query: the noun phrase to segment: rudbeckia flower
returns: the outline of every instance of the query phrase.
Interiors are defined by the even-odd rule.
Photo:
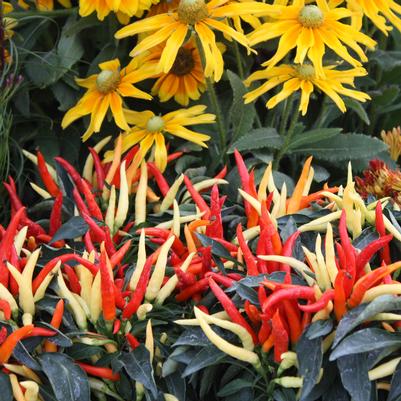
[[[394,129],[388,131],[382,130],[381,135],[383,142],[387,144],[389,149],[390,157],[396,162],[401,154],[401,127],[399,126],[397,127],[392,128]]]
[[[244,83],[248,85],[257,80],[266,79],[267,81],[258,88],[244,95],[245,103],[248,103],[279,85],[284,83],[282,90],[276,95],[269,99],[265,107],[272,108],[295,92],[301,89],[301,100],[299,110],[305,115],[307,110],[311,93],[315,90],[315,86],[332,99],[333,101],[342,112],[346,112],[346,107],[340,95],[351,97],[363,102],[371,98],[368,95],[362,92],[344,87],[344,84],[353,86],[355,77],[365,76],[367,74],[366,70],[361,67],[348,70],[334,70],[335,66],[328,66],[323,68],[325,75],[318,77],[312,64],[304,64],[302,65],[283,65],[258,71],[250,75]]]
[[[152,89],[152,95],[158,95],[161,101],[164,102],[174,98],[176,102],[184,106],[188,105],[190,99],[195,100],[199,99],[202,92],[204,92],[206,86],[200,56],[195,42],[191,39],[178,50],[177,56],[171,70],[166,73],[159,73],[158,78]],[[155,70],[160,59],[164,46],[160,45],[152,49],[148,56],[144,58],[143,62],[146,67],[154,66]]]
[[[258,14],[262,13],[266,15],[273,14],[276,9],[274,6],[252,1],[240,3],[235,1],[228,4],[228,0],[213,0],[207,3],[202,0],[181,0],[176,11],[152,16],[133,23],[117,31],[115,37],[119,39],[147,32],[152,33],[137,44],[130,54],[132,56],[138,55],[166,41],[158,66],[160,71],[166,73],[172,68],[178,52],[185,40],[189,31],[193,29],[198,37],[205,57],[205,77],[213,77],[216,82],[222,77],[224,64],[221,52],[217,46],[213,29],[222,32],[225,36],[238,42],[248,48],[248,40],[244,35],[231,27],[222,20],[236,16]]]
[[[361,66],[360,62],[349,53],[346,46],[350,48],[357,54],[361,61],[366,62],[367,58],[360,44],[373,48],[377,42],[350,26],[340,22],[339,20],[351,17],[353,12],[346,8],[330,8],[326,0],[316,0],[316,4],[305,4],[305,0],[294,0],[292,5],[281,7],[282,12],[273,21],[264,23],[249,35],[250,46],[276,38],[280,38],[276,54],[262,65],[271,68],[283,59],[292,49],[296,48],[295,63],[303,64],[306,57],[312,62],[319,76],[323,76],[323,67],[322,60],[327,46],[343,59],[355,67]]]
[[[117,126],[124,130],[128,130],[129,126],[123,112],[123,97],[132,97],[142,99],[151,100],[152,96],[135,87],[134,84],[150,77],[153,74],[145,68],[138,69],[138,61],[134,59],[127,67],[120,70],[120,63],[117,58],[116,59],[99,64],[101,72],[90,76],[84,79],[75,79],[78,85],[87,89],[85,94],[74,107],[67,111],[62,121],[62,125],[63,129],[79,118],[89,114],[91,115],[90,123],[86,131],[83,136],[83,141],[87,140],[94,132],[99,132],[103,121],[110,107],[115,122]]]
[[[9,2],[3,1],[2,4],[2,11],[3,15],[4,15],[12,11],[13,11],[13,7]]]
[[[347,0],[347,6],[353,13],[353,21],[357,27],[362,25],[362,18],[364,15],[372,21],[386,36],[392,28],[387,24],[387,20],[391,23],[401,32],[401,5],[396,3],[394,0]]]
[[[187,109],[180,109],[166,114],[162,116],[155,115],[152,111],[137,112],[128,110],[124,110],[126,121],[134,127],[130,130],[122,135],[122,151],[124,152],[138,143],[140,144],[141,155],[143,158],[155,143],[155,149],[154,154],[155,158],[155,162],[160,171],[164,171],[167,164],[167,151],[165,143],[165,135],[168,134],[184,139],[197,144],[203,147],[208,147],[204,142],[209,140],[210,136],[199,133],[186,128],[187,125],[208,124],[214,123],[216,115],[204,113],[206,106],[202,105],[198,105]],[[112,152],[107,152],[105,156],[105,161],[112,160]]]

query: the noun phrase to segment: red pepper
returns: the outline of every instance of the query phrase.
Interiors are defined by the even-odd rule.
[[[61,326],[62,320],[64,313],[64,300],[62,299],[60,299],[57,303],[53,313],[52,320],[51,318],[50,325],[57,329]]]
[[[62,215],[63,197],[63,193],[59,192],[54,201],[54,202],[50,216],[49,229],[49,234],[50,236],[54,236],[54,235],[61,226],[62,224]]]
[[[68,174],[72,179],[72,180],[78,189],[80,193],[84,193],[84,189],[82,185],[82,181],[81,177],[74,167],[67,161],[64,158],[60,157],[55,157],[54,160],[59,163],[59,164]]]
[[[212,257],[211,248],[210,246],[208,247],[204,247],[202,250],[202,276],[204,276],[207,272],[211,271],[212,261]]]
[[[178,267],[174,267],[175,274],[176,274],[180,284],[182,288],[190,286],[196,283],[196,279],[195,275],[189,272],[184,272],[181,268],[177,266]]]
[[[86,213],[84,214],[90,215],[88,208],[84,202],[77,188],[75,187],[74,186],[73,193],[73,197],[78,210],[81,214]]]
[[[225,165],[221,171],[213,178],[218,179],[222,179],[226,176],[227,172],[227,166]]]
[[[113,335],[116,335],[119,331],[121,327],[121,320],[118,319],[114,321],[113,328]]]
[[[196,294],[200,293],[204,291],[208,288],[209,283],[207,278],[202,278],[194,284],[186,288],[176,295],[176,300],[179,302],[183,302],[194,296]]]
[[[207,273],[206,273],[205,277],[209,278],[209,277],[213,278],[216,282],[222,285],[227,288],[231,287],[236,280],[233,279],[227,276],[225,276],[220,273],[209,272]]]
[[[299,309],[305,312],[315,313],[323,309],[327,306],[328,302],[334,299],[335,295],[335,291],[331,289],[324,292],[324,293],[319,300],[314,303],[309,303],[306,305],[302,305],[298,304]]]
[[[240,177],[242,189],[249,194],[250,193],[250,189],[249,184],[250,178],[248,170],[240,153],[235,149],[234,154],[238,171]],[[251,226],[249,221],[252,214],[252,206],[245,199],[244,202],[245,213],[248,219],[248,223],[247,227],[250,228]]]
[[[269,337],[270,336],[272,327],[271,326],[271,322],[266,320],[263,320],[262,318],[262,323],[258,333],[258,339],[260,344],[264,344],[264,343]]]
[[[12,246],[11,249],[10,263],[19,271],[23,270],[22,269],[21,264],[22,266],[22,259],[20,260],[17,254],[16,250],[14,246]],[[9,289],[12,295],[16,298],[18,294],[19,290],[19,286],[17,282],[11,274],[9,277]]]
[[[11,318],[11,309],[9,304],[8,301],[4,300],[0,300],[0,310],[2,310],[4,315],[4,319],[6,320],[10,320]]]
[[[218,186],[214,185],[212,188],[211,193],[210,216],[210,220],[212,223],[206,227],[206,236],[213,237],[223,239],[224,234],[223,229],[221,213],[221,208],[219,200],[219,193]]]
[[[99,269],[89,261],[83,258],[76,254],[64,254],[53,259],[46,264],[38,274],[35,278],[32,283],[32,287],[33,293],[35,293],[47,275],[51,272],[58,262],[65,263],[70,260],[73,260],[84,266],[90,270],[92,274],[96,274]]]
[[[168,163],[177,159],[183,155],[185,153],[183,152],[176,152],[174,153],[173,153],[167,156],[167,161]]]
[[[38,149],[37,154],[38,171],[42,180],[42,181],[46,188],[47,192],[53,197],[57,197],[61,192],[58,186],[54,180],[53,179],[48,169],[44,158],[41,152]]]
[[[342,247],[344,251],[346,262],[345,266],[347,273],[344,277],[344,289],[346,298],[348,298],[352,290],[353,285],[355,281],[356,275],[356,268],[355,255],[354,250],[347,232],[346,219],[346,213],[343,208],[340,219],[339,226],[339,233]]]
[[[85,372],[92,376],[99,377],[103,379],[106,379],[111,381],[116,382],[120,380],[120,375],[117,373],[113,373],[112,369],[108,368],[95,366],[80,362],[74,362],[81,367]]]
[[[245,328],[252,337],[255,345],[258,341],[255,333],[249,324],[244,318],[236,307],[232,301],[227,295],[217,284],[212,277],[209,277],[209,284],[210,288],[229,316],[233,322],[238,324]]]
[[[188,177],[184,175],[184,181],[187,188],[193,200],[197,206],[200,210],[200,211],[205,213],[203,217],[203,218],[208,219],[209,219],[210,214],[210,210],[205,201],[194,187],[192,183]]]
[[[198,305],[197,307],[203,312],[208,315],[210,315],[210,313],[208,309],[205,305]]]
[[[81,179],[81,185],[83,190],[83,194],[85,197],[86,202],[88,206],[89,214],[93,217],[100,221],[103,221],[103,216],[101,211],[96,201],[94,194],[92,193],[90,188],[88,184],[85,180]]]
[[[301,233],[301,232],[297,230],[294,233],[289,236],[283,246],[281,255],[287,257],[292,257],[294,247],[296,243],[296,241]],[[285,264],[281,264],[281,270],[285,271],[289,274],[291,270],[289,265]]]
[[[272,317],[272,333],[274,341],[274,360],[278,363],[282,361],[281,355],[288,351],[289,338],[288,334],[281,317],[278,309]]]
[[[261,207],[261,219],[260,217],[261,230],[265,227],[268,231],[273,247],[274,251],[276,255],[281,255],[282,253],[282,245],[280,236],[272,221],[267,209],[266,202],[262,202]]]
[[[346,304],[346,297],[344,287],[344,280],[345,274],[343,270],[339,270],[336,277],[334,285],[334,310],[337,321],[340,321],[343,316],[347,311]]]
[[[57,333],[57,332],[50,329],[39,327],[34,327],[31,332],[24,337],[24,338],[35,337],[39,336],[42,337],[52,337],[58,334]]]
[[[275,311],[278,306],[278,304],[284,300],[291,299],[300,299],[315,300],[315,291],[313,288],[304,286],[295,286],[292,288],[286,288],[280,289],[271,294],[263,304],[262,309],[265,315],[265,318],[271,318],[275,312]]]
[[[171,234],[172,233],[168,230],[159,228],[144,228],[145,235],[158,237],[164,240],[163,242],[168,239]],[[181,257],[187,253],[187,250],[185,246],[182,242],[177,236],[172,244],[172,248],[177,255]],[[141,230],[137,230],[137,234],[140,234]]]
[[[90,253],[96,250],[91,238],[90,233],[88,230],[84,235],[83,237],[84,239],[85,249]]]
[[[12,354],[12,353],[18,342],[24,338],[31,333],[34,327],[33,325],[27,325],[12,332],[5,340],[0,347],[0,364],[8,363],[7,362]]]
[[[156,181],[156,183],[159,188],[162,194],[164,198],[168,192],[170,188],[168,183],[161,172],[153,162],[148,162],[147,165],[149,171],[154,177]]]
[[[144,298],[146,290],[149,280],[152,266],[153,262],[153,257],[151,254],[147,259],[144,265],[143,270],[140,277],[135,290],[131,299],[124,309],[122,313],[123,319],[128,319],[136,312],[138,308],[141,304]]]
[[[102,226],[102,228],[105,234],[105,247],[108,254],[108,255],[113,256],[116,252],[116,251],[111,235],[110,228],[107,226]]]
[[[73,292],[79,295],[81,291],[81,286],[78,278],[73,268],[65,263],[64,267],[64,271],[67,275],[70,289]]]
[[[267,298],[266,292],[265,288],[261,285],[259,285],[258,290],[258,296],[259,304],[262,305],[266,302]]]
[[[262,346],[262,350],[266,353],[270,351],[273,348],[274,344],[274,338],[273,334],[270,334],[268,338],[263,342]]]
[[[114,289],[114,281],[112,276],[107,265],[107,255],[105,249],[102,248],[100,256],[99,266],[101,278],[102,311],[105,321],[114,321],[116,314],[115,298]]]
[[[376,253],[381,249],[386,247],[393,238],[393,235],[385,235],[374,241],[368,244],[358,255],[356,259],[356,269],[358,273],[362,273],[365,266]]]
[[[132,240],[128,240],[112,255],[110,259],[110,263],[112,267],[113,268],[118,265],[120,264],[130,247],[132,242]]]
[[[86,223],[88,224],[91,231],[92,237],[96,242],[106,242],[106,235],[105,233],[89,215],[83,212],[81,212],[81,214]]]
[[[377,232],[378,232],[381,238],[386,236],[386,230],[385,228],[383,214],[382,205],[380,201],[378,201],[375,209],[376,215],[375,223]],[[389,245],[387,244],[386,243],[381,251],[381,258],[386,264],[390,264],[391,262],[390,251]]]
[[[252,304],[251,304],[249,300],[246,300],[244,304],[245,311],[247,315],[251,322],[255,325],[260,323],[261,319],[260,314],[256,306]]]
[[[3,344],[6,339],[8,335],[8,334],[7,330],[5,326],[2,326],[0,330],[0,345]]]
[[[288,300],[284,300],[282,305],[289,328],[289,333],[292,344],[296,344],[298,340],[302,333],[302,326],[301,321],[300,314],[297,308],[297,305],[294,305],[294,301]]]
[[[88,147],[89,150],[92,156],[96,173],[97,188],[101,191],[103,190],[105,181],[105,172],[99,156],[95,149],[91,148],[93,147]]]
[[[136,338],[135,336],[130,333],[127,333],[125,336],[130,346],[133,350],[137,348],[140,344],[140,343]]]

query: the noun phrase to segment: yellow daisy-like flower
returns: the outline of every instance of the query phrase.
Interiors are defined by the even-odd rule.
[[[335,66],[330,66],[324,67],[324,75],[318,77],[312,64],[304,64],[302,65],[284,65],[278,66],[268,69],[257,71],[249,76],[244,84],[248,85],[257,80],[266,79],[267,81],[258,88],[244,95],[245,103],[249,103],[258,97],[279,85],[284,83],[282,90],[276,95],[270,98],[266,104],[266,108],[272,108],[295,92],[301,89],[301,98],[299,110],[305,115],[307,110],[311,93],[315,90],[315,86],[332,99],[333,101],[342,112],[346,111],[345,104],[339,95],[351,97],[363,102],[371,98],[368,95],[362,92],[344,87],[344,84],[354,87],[354,78],[367,75],[366,70],[361,67],[355,68],[348,70],[334,70]]]
[[[198,37],[201,44],[205,58],[205,67],[204,72],[206,77],[213,76],[215,81],[219,80],[223,73],[224,63],[221,52],[218,48],[213,30],[219,31],[248,48],[248,41],[245,36],[225,23],[222,19],[248,14],[273,14],[277,7],[253,1],[239,3],[235,2],[228,3],[228,0],[212,0],[206,4],[203,0],[181,0],[176,12],[171,12],[148,17],[127,26],[118,31],[114,36],[118,39],[147,32],[152,33],[137,44],[130,54],[132,56],[138,55],[166,41],[158,66],[159,70],[166,73],[172,68],[178,52],[183,43],[189,31],[193,29]]]
[[[396,162],[401,154],[401,127],[399,126],[397,127],[392,128],[394,129],[388,131],[382,130],[381,135],[383,142],[387,144],[389,149],[390,157]]]
[[[347,7],[353,11],[353,21],[356,26],[362,26],[362,18],[364,14],[369,19],[386,35],[388,35],[388,31],[392,30],[391,26],[387,25],[387,21],[394,25],[401,32],[401,5],[396,3],[394,0],[347,0]]]
[[[154,3],[158,3],[159,0],[106,0],[107,3],[110,9],[114,11],[115,13],[119,12],[131,17],[133,16],[140,17],[143,15],[144,11],[149,10]]]
[[[173,11],[176,11],[178,7],[180,0],[161,0],[156,4],[152,5],[152,6],[147,14],[147,18],[148,17]]]
[[[2,11],[3,15],[4,15],[12,11],[13,11],[13,7],[9,2],[3,1],[2,4]]]
[[[166,73],[159,73],[158,78],[152,89],[152,95],[157,95],[163,103],[164,102],[174,98],[176,102],[184,106],[188,106],[189,100],[196,100],[200,98],[201,93],[205,91],[206,85],[199,53],[193,39],[191,39],[179,49],[174,63],[170,71]],[[146,67],[153,66],[156,71],[164,46],[159,44],[151,51],[149,55],[144,58],[143,62]]]
[[[83,136],[83,141],[85,141],[95,132],[99,132],[103,121],[110,107],[115,122],[117,126],[124,130],[128,130],[129,128],[127,121],[123,112],[123,104],[122,97],[132,97],[142,99],[151,100],[152,96],[135,87],[134,84],[152,76],[152,72],[145,68],[138,68],[138,61],[134,59],[127,67],[120,70],[120,63],[118,59],[116,59],[99,64],[101,72],[90,76],[84,79],[76,79],[78,85],[88,89],[85,94],[74,107],[67,111],[62,121],[62,125],[63,129],[79,118],[89,114],[91,115],[90,124]]]
[[[97,18],[102,22],[106,16],[111,12],[112,8],[108,4],[107,0],[79,0],[79,14],[82,18],[88,16],[94,12],[97,14]]]
[[[351,26],[340,22],[339,20],[351,17],[351,11],[346,8],[330,8],[326,0],[316,0],[316,4],[305,4],[305,0],[294,0],[292,5],[282,7],[282,13],[271,22],[267,22],[250,34],[249,39],[251,46],[276,38],[281,37],[275,55],[262,65],[272,67],[282,60],[292,49],[296,47],[295,63],[302,65],[306,57],[312,62],[319,76],[323,76],[323,67],[322,60],[327,46],[343,59],[355,67],[361,66],[360,62],[349,53],[346,46],[350,48],[357,54],[361,61],[366,62],[367,58],[360,44],[373,48],[376,42],[364,34],[356,30]]]
[[[124,110],[125,116],[128,123],[134,126],[130,131],[122,134],[122,151],[124,152],[138,143],[140,144],[141,156],[144,157],[155,143],[154,157],[157,166],[163,173],[167,164],[167,151],[165,143],[165,134],[170,134],[197,144],[203,147],[207,147],[205,142],[209,140],[210,136],[190,130],[186,126],[201,124],[209,124],[214,123],[216,115],[205,113],[206,106],[202,105],[198,105],[187,109],[180,109],[166,114],[162,116],[157,116],[151,111],[136,112],[134,111]],[[112,151],[105,154],[105,161],[112,160]]]

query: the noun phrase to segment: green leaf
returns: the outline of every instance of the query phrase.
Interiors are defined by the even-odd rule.
[[[278,133],[275,128],[269,127],[253,129],[230,146],[228,153],[233,153],[236,148],[239,152],[243,151],[265,148],[280,149],[283,144],[283,140]]]
[[[57,80],[59,70],[60,60],[58,55],[54,49],[41,56],[32,57],[26,61],[25,67],[27,74],[34,85],[40,88],[44,88],[53,83]]]
[[[308,338],[307,334],[309,330],[308,330],[303,333],[298,342],[296,348],[297,358],[299,366],[299,373],[303,378],[303,383],[301,397],[301,401],[306,399],[306,398],[310,393],[318,380],[323,358],[322,337],[311,339]]]
[[[369,158],[374,156],[380,152],[386,150],[387,145],[383,142],[376,138],[361,134],[350,133],[340,135],[334,140],[332,138],[305,145],[295,150],[292,150],[292,153],[300,153],[314,156],[318,159],[330,162],[338,162],[364,158]]]
[[[378,297],[368,304],[362,304],[348,312],[344,316],[340,321],[336,331],[336,335],[333,344],[333,348],[337,346],[337,345],[345,336],[359,325],[378,313],[384,312],[388,312],[401,309],[401,298],[397,298],[391,295],[385,295]]]
[[[388,87],[383,89],[381,95],[374,97],[373,102],[378,106],[378,113],[382,114],[383,112],[382,110],[383,106],[390,106],[395,102],[398,97],[400,93],[400,90],[398,86],[393,85],[393,86]]]
[[[391,385],[390,391],[388,396],[387,401],[400,401],[401,399],[401,362],[398,364],[396,369],[392,376]]]
[[[44,353],[39,356],[39,358],[43,371],[49,380],[55,395],[58,401],[90,401],[90,391],[88,379],[86,373],[67,355],[59,353]]]
[[[61,240],[70,239],[74,239],[83,235],[88,231],[88,225],[82,217],[78,216],[74,216],[60,227],[55,234],[51,240],[50,244],[57,241]]]
[[[366,361],[367,356],[363,354],[361,355],[353,355],[345,356],[337,361],[342,383],[351,396],[353,401],[366,401],[370,400],[371,392],[371,384],[369,380]]]
[[[361,353],[398,345],[401,347],[401,333],[390,333],[385,330],[377,328],[366,328],[358,331],[345,338],[335,349],[330,356],[330,360],[334,360],[344,356]]]
[[[191,361],[191,363],[187,366],[182,375],[182,377],[188,376],[206,367],[214,365],[218,363],[223,360],[226,356],[226,354],[218,349],[213,345],[206,347],[202,347],[201,349],[195,356]]]
[[[105,352],[103,347],[97,346],[88,345],[79,343],[75,343],[74,345],[67,350],[66,351],[70,357],[74,360],[83,360],[88,359],[93,356],[96,355],[101,355]]]
[[[57,47],[57,52],[60,58],[60,66],[64,68],[59,75],[59,78],[72,67],[75,63],[81,59],[84,53],[84,49],[80,40],[77,34],[71,33],[66,32],[78,20],[78,16],[73,14],[68,19],[63,27]]]
[[[332,139],[340,134],[342,130],[341,128],[320,128],[300,133],[291,141],[288,147],[288,152],[304,148],[307,145],[324,140]]]
[[[343,98],[344,102],[347,108],[350,109],[355,112],[358,116],[366,125],[370,125],[370,121],[369,117],[361,103],[351,98]]]
[[[315,322],[308,326],[306,333],[307,338],[311,340],[327,335],[332,331],[333,327],[333,321],[330,319],[326,320],[319,320]]]
[[[76,96],[77,92],[72,89],[71,87],[60,80],[53,84],[51,88],[55,97],[59,103],[58,111],[65,111],[74,105],[76,101]]]
[[[235,263],[238,263],[237,259],[232,257],[228,250],[220,243],[218,241],[214,240],[211,238],[199,233],[195,233],[203,246],[211,246],[211,250],[212,254],[220,258],[223,258],[231,261]]]
[[[233,93],[233,101],[228,116],[232,129],[232,138],[238,138],[247,133],[252,127],[256,112],[255,107],[253,103],[247,104],[244,103],[243,96],[247,91],[247,90],[240,77],[230,70],[227,70],[227,74]]]
[[[150,362],[150,355],[148,351],[143,344],[142,344],[130,353],[123,353],[119,356],[118,360],[122,362],[126,371],[131,378],[136,381],[142,383],[144,387],[151,391],[152,394],[155,398],[157,395],[157,389],[156,384],[154,379],[152,366]]]
[[[235,379],[226,385],[218,391],[217,396],[222,397],[228,396],[236,393],[240,390],[244,388],[253,387],[253,383],[250,381],[242,379]]]
[[[1,391],[0,400],[3,401],[13,401],[13,394],[11,384],[10,382],[9,375],[2,372],[0,372],[0,385]]]

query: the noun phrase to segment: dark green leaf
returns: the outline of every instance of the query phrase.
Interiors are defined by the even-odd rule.
[[[344,102],[347,108],[350,109],[355,112],[358,116],[366,125],[370,125],[370,121],[369,117],[361,103],[351,98],[343,98]]]
[[[233,153],[235,148],[239,151],[245,151],[266,148],[279,149],[283,143],[283,139],[280,137],[275,128],[267,127],[265,128],[261,128],[255,129],[243,136],[233,144],[231,146],[228,153]]]
[[[313,323],[309,326],[308,327],[306,333],[307,338],[311,340],[327,335],[332,331],[333,327],[333,321],[329,319],[327,320],[319,320]]]
[[[208,366],[214,365],[214,364],[218,363],[226,357],[226,354],[218,349],[214,346],[209,346],[207,347],[203,347],[195,356],[191,362],[186,368],[181,376],[185,377],[194,373]]]
[[[173,346],[175,346],[173,347],[185,345],[198,346],[205,346],[210,345],[210,342],[200,327],[190,327],[192,328],[187,328],[180,336],[176,341]]]
[[[105,352],[104,348],[99,346],[94,346],[78,343],[76,343],[66,351],[70,357],[74,360],[80,360],[91,359],[89,358],[95,355],[100,355]]]
[[[341,320],[337,328],[335,339],[333,343],[333,348],[337,346],[337,345],[345,336],[359,325],[378,313],[392,311],[401,309],[401,298],[396,298],[391,295],[385,295],[378,297],[368,304],[363,304],[349,311]]]
[[[88,379],[86,374],[68,355],[57,353],[44,353],[39,356],[39,358],[43,371],[49,380],[58,401],[90,401],[90,391]]]
[[[0,390],[1,388],[0,397],[0,401],[12,401],[13,399],[13,394],[11,385],[9,377],[9,375],[2,372],[0,372]]]
[[[251,387],[253,386],[253,383],[250,381],[242,379],[239,378],[234,380],[227,384],[222,388],[218,391],[217,396],[222,397],[228,396],[236,393],[240,390],[244,388]]]
[[[233,93],[233,101],[230,109],[228,115],[229,122],[232,128],[232,138],[238,138],[251,130],[256,113],[255,107],[253,103],[247,104],[244,103],[243,96],[247,91],[247,90],[241,79],[236,74],[229,70],[226,71]]]
[[[156,384],[154,379],[152,366],[150,362],[150,355],[148,351],[142,343],[141,345],[131,352],[129,353],[122,353],[119,359],[123,364],[128,374],[132,379],[142,383],[144,387],[151,391],[152,395],[156,398],[157,392]]]
[[[74,216],[60,227],[55,234],[52,239],[50,243],[57,242],[55,241],[70,239],[74,239],[83,235],[88,231],[88,225],[82,217],[78,216]]]
[[[366,401],[370,399],[371,393],[371,383],[369,380],[366,362],[366,355],[362,354],[363,355],[351,355],[345,356],[337,361],[341,377],[342,383],[351,396],[353,401]]]
[[[293,153],[300,153],[314,156],[318,159],[330,162],[337,162],[346,161],[364,158],[369,158],[374,156],[378,153],[386,150],[387,145],[383,142],[376,138],[361,134],[350,133],[337,136],[335,142],[332,138],[316,142],[300,147],[293,151]]]
[[[172,374],[169,375],[164,379],[166,383],[168,390],[169,393],[175,395],[178,399],[180,401],[185,401],[186,399],[186,380],[181,377],[181,373],[177,371]]]
[[[301,400],[305,400],[317,382],[322,364],[323,358],[322,341],[322,337],[311,339],[307,338],[307,331],[305,331],[299,340],[296,347],[297,358],[299,366],[299,375],[303,377],[303,383],[301,396]]]
[[[335,349],[330,356],[330,360],[334,360],[347,355],[356,354],[398,345],[401,347],[401,333],[390,333],[385,330],[377,328],[366,328],[358,331],[345,338]]]
[[[319,141],[332,139],[340,134],[342,130],[341,128],[319,128],[316,129],[300,133],[290,142],[288,149],[289,152],[301,149],[310,144],[314,144]]]
[[[294,390],[292,389],[283,388],[279,388],[274,391],[273,396],[274,401],[296,401],[296,394]]]
[[[391,386],[387,401],[400,401],[401,399],[401,363],[398,363],[397,367],[394,373],[393,374],[391,381]]]
[[[220,258],[223,258],[234,262],[237,263],[237,259],[232,257],[228,250],[221,244],[218,242],[202,234],[198,233],[196,233],[196,234],[203,246],[211,246],[211,250],[212,254]]]

